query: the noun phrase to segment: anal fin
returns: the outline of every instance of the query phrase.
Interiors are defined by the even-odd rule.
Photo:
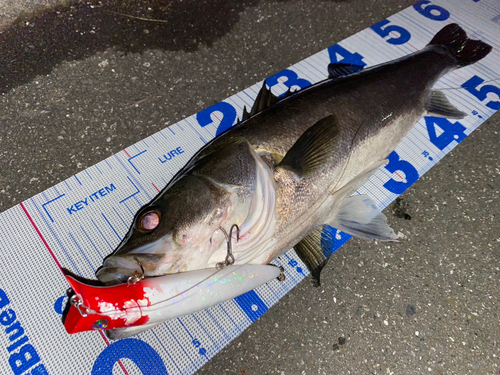
[[[464,118],[467,114],[459,110],[452,105],[449,101],[445,94],[440,91],[433,90],[430,95],[425,104],[425,108],[430,115],[440,117],[450,118],[455,119],[459,119]]]
[[[313,285],[317,287],[320,286],[320,274],[327,262],[333,250],[334,235],[331,234],[336,231],[326,225],[324,225],[316,229],[296,245],[294,247],[297,254],[307,267],[313,278]]]
[[[329,223],[332,226],[344,232],[360,238],[372,240],[387,241],[396,241],[399,237],[387,223],[387,219],[383,213],[379,210],[375,202],[368,195],[355,195],[345,198],[342,202],[337,212]]]

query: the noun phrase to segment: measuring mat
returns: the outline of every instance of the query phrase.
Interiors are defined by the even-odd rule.
[[[259,82],[243,91],[147,138],[18,205],[0,214],[0,255],[3,267],[0,271],[0,344],[0,374],[145,374],[192,374],[250,325],[291,289],[308,275],[307,269],[292,249],[273,263],[285,267],[285,282],[274,280],[246,294],[201,312],[168,321],[153,329],[130,338],[110,342],[102,332],[88,332],[72,335],[66,333],[61,320],[68,284],[60,269],[64,267],[83,277],[95,279],[94,273],[125,235],[137,210],[152,199],[203,145],[232,126],[242,115],[244,106],[250,109],[263,82]],[[434,90],[443,90],[454,105],[469,116],[459,121],[433,117],[422,118],[389,158],[387,165],[379,170],[358,192],[370,195],[383,209],[496,111],[500,108],[500,87],[494,80],[500,78],[500,4],[496,1],[463,1],[424,0],[379,23],[268,78],[266,82],[275,94],[282,95],[290,88],[303,88],[327,78],[327,65],[334,62],[371,66],[401,57],[422,49],[445,24],[458,23],[472,39],[480,39],[493,47],[493,51],[479,62],[446,75],[434,86]],[[337,249],[351,237],[337,230],[333,250]]]

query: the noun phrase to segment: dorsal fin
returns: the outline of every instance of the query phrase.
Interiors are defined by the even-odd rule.
[[[329,79],[338,78],[344,76],[345,76],[356,73],[362,70],[363,70],[363,66],[359,65],[350,64],[344,63],[332,63],[328,65],[328,77]]]
[[[272,106],[277,103],[283,99],[295,94],[297,90],[292,91],[290,87],[280,98],[272,93],[270,88],[267,87],[265,79],[263,85],[259,92],[253,105],[249,113],[245,105],[244,107],[241,121],[244,121],[255,115],[260,112]]]
[[[262,87],[259,92],[250,112],[250,117],[275,104],[281,99],[272,93],[271,89],[267,88],[266,81],[265,79]]]
[[[293,92],[291,87],[289,87],[287,91],[279,98],[282,99],[283,99],[288,97],[294,94],[298,91],[301,91],[299,90],[294,90]]]
[[[327,225],[325,225],[318,228],[312,232],[296,245],[294,247],[297,254],[310,271],[313,278],[313,285],[317,287],[320,286],[320,273],[322,269],[326,264],[330,255],[333,253],[334,235],[337,231]]]
[[[250,114],[247,110],[246,106],[244,106],[242,117],[242,121],[244,121],[248,119],[249,117],[250,119]]]

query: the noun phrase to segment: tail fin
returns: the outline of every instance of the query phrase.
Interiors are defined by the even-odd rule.
[[[428,45],[441,45],[447,48],[450,53],[456,58],[459,66],[463,67],[474,63],[482,59],[491,51],[492,47],[489,45],[479,40],[473,40],[468,38],[465,31],[457,24],[450,24],[441,29],[434,37]]]

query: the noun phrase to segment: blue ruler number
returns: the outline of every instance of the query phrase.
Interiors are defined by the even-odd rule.
[[[390,36],[390,32],[395,32],[399,35],[396,37],[392,36],[385,41],[389,43],[395,45],[400,45],[405,43],[409,41],[411,37],[411,35],[409,31],[400,26],[394,25],[385,26],[391,22],[387,19],[379,22],[370,27],[373,31],[383,38]]]
[[[405,160],[400,159],[399,155],[394,150],[388,157],[389,163],[384,167],[390,172],[396,174],[400,171],[404,173],[404,178],[401,176],[402,181],[396,181],[394,178],[385,183],[383,186],[392,193],[399,194],[403,193],[408,187],[418,180],[419,176],[418,172],[414,166],[409,162]]]
[[[113,375],[113,368],[117,362],[122,359],[126,358],[134,363],[143,375],[168,375],[164,362],[156,350],[144,341],[133,338],[128,338],[115,341],[105,348],[99,355],[94,363],[92,370],[91,375]]]
[[[200,355],[205,355],[207,351],[206,350],[205,348],[201,347],[201,344],[199,340],[195,338],[195,339],[192,340],[192,344],[193,344],[195,348],[199,349],[198,351]]]
[[[453,123],[445,118],[428,116],[424,118],[430,140],[435,146],[441,150],[445,148],[451,143],[455,141],[459,143],[466,138],[466,134],[464,133],[467,128],[457,121]],[[442,130],[441,134],[437,135],[436,127],[438,127]]]
[[[367,64],[363,61],[364,57],[356,52],[351,52],[346,49],[338,44],[328,47],[328,52],[331,63],[342,63],[356,65],[360,66],[364,66]]]
[[[489,93],[494,94],[500,99],[500,88],[496,86],[490,84],[484,85],[478,89],[476,88],[484,82],[485,80],[475,75],[461,86],[462,87],[474,96],[481,101],[486,100]],[[500,109],[500,100],[489,100],[485,105],[489,108],[495,110]]]
[[[293,268],[295,268],[298,273],[303,274],[303,271],[301,267],[299,266],[297,261],[293,259],[289,259],[291,260],[287,263]]]
[[[437,21],[445,21],[450,17],[450,13],[445,9],[439,6],[433,4],[428,0],[423,0],[414,5],[413,8],[419,13],[425,17]]]
[[[230,128],[235,123],[237,116],[236,109],[231,104],[224,102],[220,102],[196,114],[197,121],[202,128],[213,123],[212,115],[216,116],[214,112],[219,112],[222,114],[222,118],[220,119],[216,117],[220,122],[220,123],[216,131],[216,136],[218,136]]]
[[[301,89],[305,88],[311,85],[311,82],[305,79],[298,77],[297,73],[289,69],[286,69],[270,77],[266,81],[267,85],[271,88],[281,82],[287,87],[291,89],[292,88],[297,87]],[[281,97],[285,95],[283,92],[280,96]],[[284,77],[287,80],[283,80]]]

